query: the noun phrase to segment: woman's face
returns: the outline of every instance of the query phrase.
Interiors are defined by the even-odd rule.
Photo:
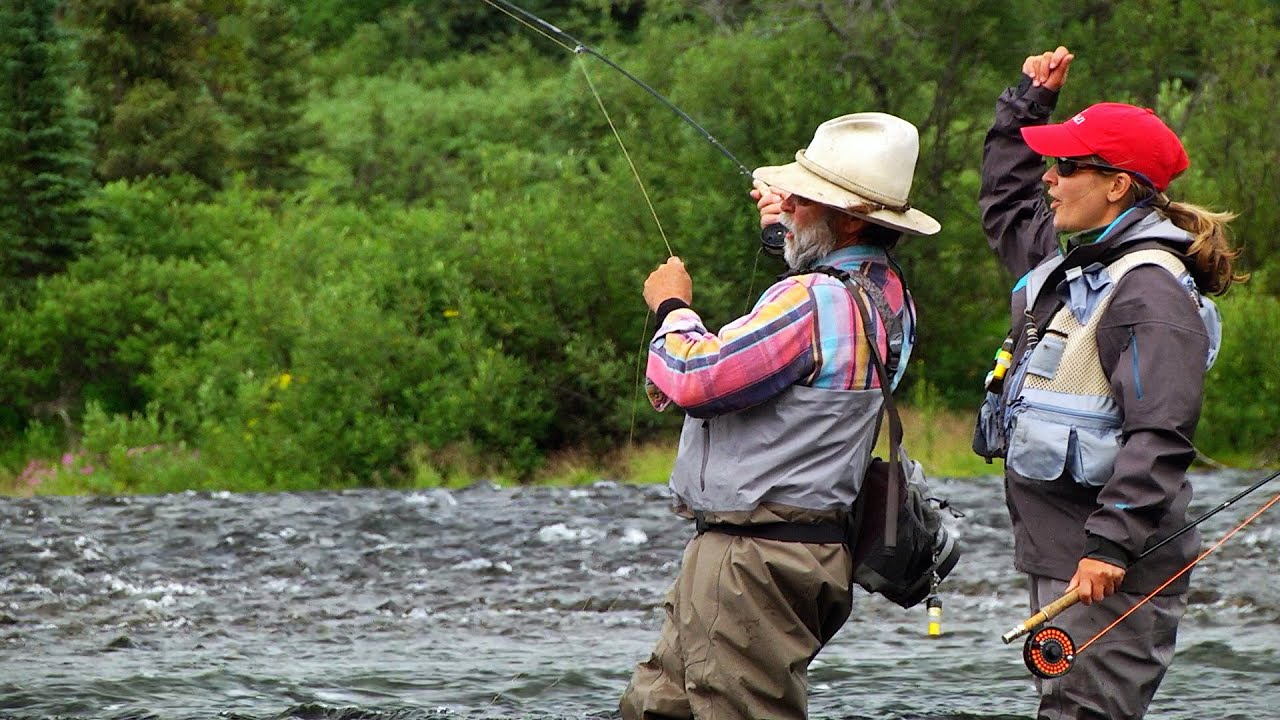
[[[1119,216],[1121,209],[1118,199],[1113,200],[1117,176],[1088,166],[1081,166],[1068,176],[1060,175],[1055,163],[1042,175],[1050,200],[1050,208],[1054,215],[1054,228],[1060,232],[1074,233],[1104,226]]]

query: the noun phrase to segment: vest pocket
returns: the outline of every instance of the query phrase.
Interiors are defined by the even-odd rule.
[[[1066,336],[1050,331],[1041,339],[1032,351],[1028,360],[1027,373],[1048,379],[1053,379],[1060,365],[1066,342]]]
[[[1088,486],[1096,487],[1104,485],[1113,473],[1115,460],[1121,445],[1119,430],[1104,430],[1081,426],[1072,429],[1072,451],[1070,455],[1070,473],[1078,483]]]
[[[1078,484],[1094,487],[1104,485],[1111,476],[1120,446],[1120,429],[1100,421],[1091,413],[1064,409],[1051,409],[1025,405],[1015,411],[1014,428],[1009,443],[1007,465],[1021,477],[1032,480],[1053,481],[1067,474]]]
[[[978,455],[989,460],[999,457],[1004,457],[1006,451],[1003,426],[1003,404],[1001,396],[995,393],[988,392],[977,414],[972,442],[972,449]]]
[[[1052,421],[1047,413],[1037,409],[1024,406],[1015,411],[1012,434],[1009,440],[1006,462],[1007,466],[1025,479],[1043,481],[1052,481],[1062,476],[1067,464],[1067,451],[1071,444],[1072,427]]]

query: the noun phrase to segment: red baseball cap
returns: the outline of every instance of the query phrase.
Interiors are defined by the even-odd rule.
[[[1178,137],[1155,114],[1153,110],[1120,103],[1098,103],[1085,109],[1067,121],[1059,124],[1022,127],[1021,133],[1028,146],[1037,153],[1051,157],[1079,157],[1096,155],[1112,166],[1142,174],[1158,191],[1164,191],[1170,182],[1189,167],[1189,159]]]

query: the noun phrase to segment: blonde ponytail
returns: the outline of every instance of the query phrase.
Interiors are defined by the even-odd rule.
[[[1191,263],[1191,274],[1201,293],[1223,295],[1234,282],[1248,281],[1249,273],[1237,273],[1234,268],[1234,261],[1242,252],[1231,245],[1227,225],[1238,216],[1231,212],[1217,212],[1193,204],[1171,201],[1166,195],[1135,183],[1134,201],[1138,202],[1145,201],[1159,211],[1178,227],[1188,232],[1192,237],[1192,242],[1185,254]]]
[[[1234,282],[1244,282],[1250,277],[1248,273],[1235,273],[1234,262],[1242,251],[1232,247],[1226,226],[1237,217],[1234,213],[1212,211],[1193,204],[1167,201],[1160,209],[1175,225],[1191,234],[1193,239],[1186,256],[1192,261],[1192,275],[1201,292],[1217,295],[1225,293]]]

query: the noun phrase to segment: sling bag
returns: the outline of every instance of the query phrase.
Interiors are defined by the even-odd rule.
[[[889,420],[889,461],[876,457],[871,460],[852,511],[852,536],[849,543],[853,553],[854,579],[866,591],[880,594],[904,608],[913,607],[929,597],[955,566],[961,554],[960,547],[945,526],[941,510],[949,507],[947,501],[931,498],[921,465],[906,458],[901,449],[902,425],[892,394],[890,376],[873,342],[869,342],[870,356],[878,375],[884,400],[882,412]],[[839,271],[831,274],[843,282],[860,314],[865,334],[872,328],[870,314],[859,289],[875,300],[879,292],[864,275]]]

